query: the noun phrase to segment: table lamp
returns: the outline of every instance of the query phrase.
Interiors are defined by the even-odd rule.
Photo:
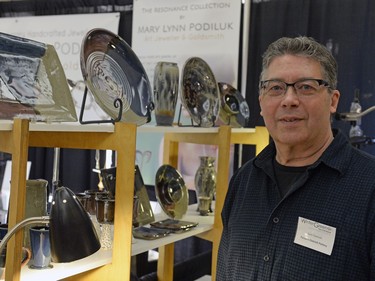
[[[61,263],[74,261],[88,256],[99,250],[101,246],[95,229],[89,216],[72,191],[66,187],[58,187],[55,191],[51,207],[50,216],[32,217],[24,220],[17,224],[11,229],[7,233],[0,243],[0,253],[3,251],[10,238],[18,231],[27,225],[36,224],[49,224],[49,231],[51,247],[51,254],[53,262]]]

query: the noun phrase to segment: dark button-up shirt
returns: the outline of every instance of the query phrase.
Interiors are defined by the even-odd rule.
[[[375,161],[374,157],[352,147],[340,131],[318,161],[308,168],[304,174],[293,184],[287,194],[282,199],[270,166],[276,154],[273,142],[256,157],[245,164],[232,177],[222,213],[222,218],[224,227],[219,252],[217,270],[217,280],[245,281],[252,280],[267,281],[265,280],[326,281],[335,280],[348,281],[375,280]],[[331,255],[294,243],[299,219],[303,218],[335,228],[336,233]]]

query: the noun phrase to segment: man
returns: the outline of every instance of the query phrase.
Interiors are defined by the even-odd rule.
[[[263,68],[260,78],[259,101],[265,124],[273,140],[259,155],[242,166],[232,177],[222,213],[223,231],[218,257],[217,280],[261,280],[332,281],[375,280],[375,179],[375,159],[351,146],[341,131],[334,135],[331,128],[331,115],[336,112],[340,94],[336,88],[337,80],[337,68],[335,60],[328,50],[310,37],[292,38],[281,38],[270,45],[263,56]]]

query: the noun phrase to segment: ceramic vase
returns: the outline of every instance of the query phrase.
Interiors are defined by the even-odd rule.
[[[48,181],[43,179],[33,179],[26,181],[26,197],[25,214],[25,218],[43,216],[47,215],[47,193]],[[26,226],[24,232],[24,247],[30,248],[30,234],[29,232],[30,226]]]
[[[177,99],[178,95],[179,75],[179,69],[176,63],[170,62],[158,62],[155,67],[154,72],[154,98],[155,110],[154,108],[156,124],[160,126],[172,126],[175,114]]]
[[[195,185],[198,203],[198,210],[201,215],[208,215],[211,210],[211,203],[213,199],[216,188],[216,178],[215,161],[215,157],[205,156],[200,156],[200,165],[197,170],[195,176]]]

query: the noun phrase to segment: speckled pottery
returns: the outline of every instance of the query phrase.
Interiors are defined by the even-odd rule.
[[[179,76],[179,69],[176,63],[170,62],[158,62],[155,67],[154,74],[154,92],[155,116],[156,124],[160,126],[171,126],[173,123],[175,112],[178,94]]]
[[[200,127],[210,127],[214,126],[219,114],[220,102],[219,89],[214,75],[208,64],[202,59],[198,57],[192,57],[187,60],[183,68],[182,79],[181,99],[185,108],[189,113],[193,121]]]
[[[250,110],[248,105],[245,99],[237,89],[232,86],[228,84],[223,82],[219,82],[218,85],[220,93],[221,101],[221,105],[219,115],[218,123],[219,125],[223,124],[238,128],[247,126],[250,118]]]
[[[211,204],[216,188],[216,172],[214,163],[216,158],[208,156],[200,156],[200,165],[197,170],[195,176],[195,185],[198,202],[198,210],[200,214],[204,216],[209,214],[211,210],[210,209]]]

